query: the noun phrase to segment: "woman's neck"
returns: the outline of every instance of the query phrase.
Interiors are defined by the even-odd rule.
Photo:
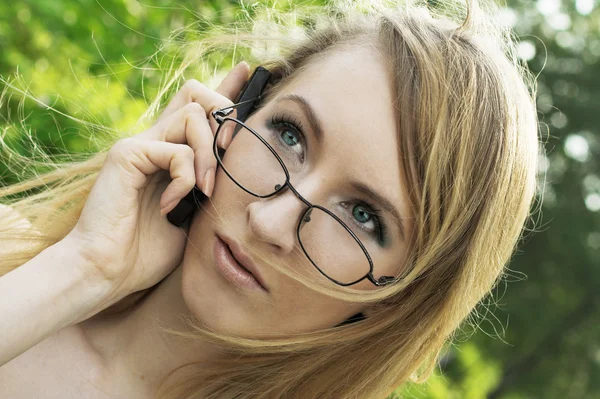
[[[163,380],[176,369],[187,364],[197,362],[207,362],[217,357],[218,353],[213,347],[205,342],[180,338],[161,331],[160,326],[187,332],[191,332],[180,319],[180,315],[190,315],[181,292],[181,265],[156,286],[149,294],[124,315],[112,318],[92,318],[78,324],[87,338],[90,350],[94,351],[102,364],[103,379],[112,387],[116,385],[125,387],[138,386],[142,389],[154,394]]]

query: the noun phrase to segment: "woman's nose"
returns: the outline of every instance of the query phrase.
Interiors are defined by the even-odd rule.
[[[276,251],[281,255],[292,253],[297,241],[297,236],[296,231],[300,217],[302,216],[308,207],[305,203],[301,200],[287,187],[284,191],[273,197],[252,202],[246,207],[246,218],[249,228],[258,240],[265,242],[277,247]]]

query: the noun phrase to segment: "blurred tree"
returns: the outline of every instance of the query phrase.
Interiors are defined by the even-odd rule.
[[[492,314],[484,307],[479,308],[484,320],[479,327],[487,334],[477,334],[470,339],[469,345],[475,344],[485,364],[498,365],[493,385],[482,373],[482,360],[470,362],[461,351],[465,344],[450,348],[449,352],[454,359],[441,368],[444,376],[434,378],[422,397],[469,397],[464,384],[478,376],[481,387],[490,387],[477,397],[492,399],[541,398],[600,398],[600,215],[600,172],[598,163],[600,114],[600,10],[594,0],[582,0],[563,2],[559,0],[513,0],[498,17],[514,28],[520,40],[519,53],[538,77],[537,96],[541,136],[547,153],[540,156],[540,185],[543,204],[541,211],[528,227],[539,232],[526,235],[525,243],[514,257],[504,283],[500,284],[490,300]],[[446,387],[462,387],[457,394],[436,395],[437,380],[445,381]]]
[[[541,122],[547,125],[546,154],[542,159],[542,172],[546,172],[544,191],[543,216],[536,227],[543,232],[531,235],[510,268],[525,273],[528,281],[510,285],[502,305],[511,322],[505,337],[510,347],[499,342],[476,340],[490,357],[502,360],[503,370],[498,385],[488,395],[489,399],[514,397],[509,393],[522,393],[524,397],[563,398],[600,398],[600,215],[600,172],[598,160],[600,131],[600,82],[597,77],[600,72],[600,10],[594,0],[582,0],[563,2],[559,0],[514,1],[512,5],[519,11],[514,27],[523,40],[519,51],[538,75],[538,108]]]

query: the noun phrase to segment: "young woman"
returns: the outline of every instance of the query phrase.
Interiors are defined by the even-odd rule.
[[[482,12],[481,2],[453,15],[415,6],[367,12],[348,9],[329,15],[328,24],[320,24],[281,57],[249,60],[270,70],[272,77],[255,110],[243,121],[234,120],[238,107],[234,102],[250,74],[248,63],[237,64],[215,91],[192,79],[183,85],[151,128],[135,136],[116,141],[112,147],[85,162],[61,166],[40,178],[0,189],[4,204],[0,240],[2,340],[0,346],[0,397],[255,398],[383,398],[408,380],[423,380],[430,373],[445,342],[495,284],[509,260],[526,221],[535,192],[538,148],[536,116],[529,75],[513,56],[510,37],[493,23],[493,14]],[[195,185],[208,196],[186,225],[175,227],[165,217]],[[213,43],[253,46],[258,36],[219,37]],[[203,51],[194,51],[181,70],[202,60]],[[38,187],[43,189],[15,201],[15,195]]]

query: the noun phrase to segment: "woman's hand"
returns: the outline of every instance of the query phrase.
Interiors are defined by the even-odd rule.
[[[181,263],[186,242],[186,231],[169,223],[164,215],[174,208],[180,200],[188,194],[195,184],[208,196],[212,195],[216,166],[216,161],[212,149],[213,138],[218,126],[210,113],[219,108],[230,106],[248,78],[249,67],[244,61],[231,70],[215,92],[194,80],[188,81],[174,97],[153,127],[133,137],[120,140],[112,147],[84,206],[81,216],[73,230],[65,237],[85,260],[86,271],[104,281],[109,281],[114,289],[110,299],[111,304],[132,293],[155,285]]]

